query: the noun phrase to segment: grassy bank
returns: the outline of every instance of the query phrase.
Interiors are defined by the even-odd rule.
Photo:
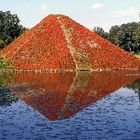
[[[134,55],[138,58],[140,58],[140,54],[138,54]]]

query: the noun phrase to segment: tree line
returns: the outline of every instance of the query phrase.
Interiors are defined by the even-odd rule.
[[[123,24],[119,26],[118,25],[112,26],[109,31],[110,32],[106,32],[102,29],[104,28],[98,27],[96,27],[92,30],[104,38],[108,40],[117,45],[125,50],[135,54],[140,54],[140,22],[130,22],[132,23]]]

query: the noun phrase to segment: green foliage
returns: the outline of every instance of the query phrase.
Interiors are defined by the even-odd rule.
[[[4,48],[5,43],[4,42],[3,40],[0,40],[0,48]]]
[[[137,94],[138,93],[140,92],[140,79],[137,80],[133,83],[128,85],[127,87],[134,90]]]
[[[139,22],[136,29],[134,30],[133,35],[134,44],[133,47],[134,51],[136,54],[140,54],[140,22]]]
[[[134,55],[138,58],[140,58],[140,54],[136,54]]]
[[[103,28],[99,27],[94,27],[93,31],[102,37],[106,39],[108,38],[108,33],[103,30]]]
[[[13,102],[17,102],[18,101],[18,97],[14,96],[16,95],[11,94],[11,91],[5,86],[0,86],[0,106],[10,106]]]
[[[18,97],[17,97],[11,93],[11,92],[7,86],[9,83],[13,82],[13,79],[14,73],[0,72],[0,106],[9,106],[14,102],[18,101]]]
[[[0,11],[0,48],[3,48],[14,40],[20,35],[26,31],[26,28],[19,24],[20,22],[20,21],[17,15],[15,14],[11,14],[11,12],[9,11],[5,11],[7,12]]]
[[[115,25],[116,26],[112,26],[109,32],[109,34],[108,39],[113,43],[117,45],[119,44],[119,42],[116,38],[116,36],[119,30],[119,26]]]
[[[120,26],[115,26],[111,27],[111,28],[109,32],[109,40],[113,43],[119,46],[127,51],[133,52],[134,53],[138,53],[140,50],[138,50],[138,47],[140,47],[135,44],[137,44],[136,42],[138,41],[135,36],[136,35],[134,35],[138,27],[138,23],[132,22],[133,23],[123,24]],[[136,34],[137,36],[137,33]]]
[[[13,72],[11,73],[0,73],[0,86],[4,86],[8,84],[9,83],[13,82],[13,77],[15,73]]]
[[[4,57],[0,57],[0,73],[11,72],[15,71],[14,70],[14,65],[12,61],[8,60]]]
[[[140,22],[136,23],[138,22],[133,22],[131,23],[123,24],[119,26],[116,25],[111,27],[109,31],[109,33],[107,33],[101,28],[100,27],[94,28],[95,32],[104,38],[107,39],[113,43],[117,45],[125,50],[130,52],[132,53],[139,54],[140,52]]]

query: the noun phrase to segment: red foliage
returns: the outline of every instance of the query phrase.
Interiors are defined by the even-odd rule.
[[[60,18],[67,29],[71,32],[72,36],[71,35],[72,44],[74,48],[82,50],[82,51],[87,53],[88,59],[88,60],[92,66],[92,69],[112,69],[131,68],[140,68],[140,60],[136,58],[132,55],[130,53],[126,52],[117,46],[114,45],[110,42],[104,39],[98,35],[94,32],[93,32],[79,24],[74,21],[68,17],[64,16],[60,16]]]
[[[99,36],[95,33],[91,31],[79,24],[74,21],[68,17],[61,15],[50,15],[44,19],[38,24],[17,39],[8,46],[1,51],[0,50],[0,55],[6,56],[6,57],[15,61],[15,65],[16,69],[21,70],[48,70],[52,69],[61,70],[75,70],[77,64],[83,68],[88,66],[94,70],[99,69],[107,69],[136,68],[140,68],[140,60],[135,57],[129,53],[112,44],[108,41]],[[64,25],[66,30],[71,34],[69,39],[75,51],[79,53],[78,55],[72,55],[72,53],[68,47],[68,43],[65,37],[67,37],[61,27],[62,26],[58,20],[58,17]]]
[[[3,55],[15,61],[15,66],[17,69],[26,70],[39,70],[60,69],[75,69],[75,66],[72,58],[67,47],[66,48],[67,43],[64,36],[59,24],[55,16],[48,16],[48,17],[44,19],[38,24],[34,27],[28,31],[12,43],[3,50],[2,49],[1,55]]]

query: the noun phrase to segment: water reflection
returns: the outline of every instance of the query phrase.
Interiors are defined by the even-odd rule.
[[[136,80],[133,84],[129,84],[127,87],[130,89],[131,89],[136,93],[139,95],[139,101],[140,99],[140,79]]]
[[[17,101],[18,99],[18,97],[17,97],[11,93],[10,89],[7,87],[7,84],[10,82],[14,82],[12,80],[14,75],[12,74],[14,73],[0,73],[0,106],[10,106],[12,103]]]
[[[1,73],[0,71],[0,86],[3,86],[8,84],[9,83],[13,82],[13,80],[15,73],[13,72],[9,73],[3,72]]]
[[[5,86],[0,86],[0,106],[9,106],[14,102],[18,101],[18,97],[14,96],[16,95],[11,94],[11,91]]]
[[[23,100],[29,105],[33,107],[50,120],[56,120],[68,118],[73,115],[106,96],[118,89],[128,84],[133,82],[140,77],[139,75],[129,75],[129,72],[124,72],[120,71],[122,72],[105,72],[83,73],[63,73],[41,74],[17,74],[14,78],[15,83],[11,84],[10,86],[10,90],[15,94]],[[133,87],[131,84],[131,88]]]

